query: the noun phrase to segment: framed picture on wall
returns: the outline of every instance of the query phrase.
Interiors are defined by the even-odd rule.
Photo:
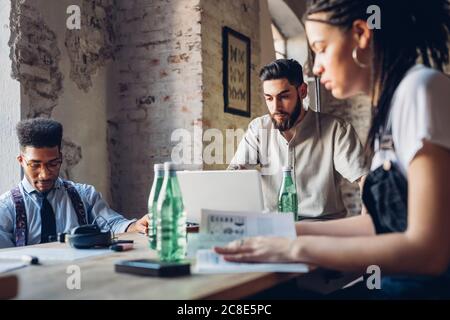
[[[251,117],[251,103],[250,99],[251,95],[250,84],[250,71],[251,43],[249,38],[238,32],[227,27],[223,27],[223,76],[224,98],[224,112],[243,116],[247,117]]]

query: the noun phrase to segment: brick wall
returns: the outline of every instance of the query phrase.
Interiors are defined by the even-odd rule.
[[[331,94],[322,87],[323,112],[332,114],[337,116],[352,124],[356,131],[362,143],[365,143],[370,125],[371,117],[371,103],[369,98],[362,96],[355,97],[347,100],[338,100],[332,97]],[[358,214],[361,212],[361,197],[358,183],[352,184],[345,180],[343,180],[341,184],[341,190],[344,202],[345,205],[350,216]]]
[[[59,69],[59,65],[61,52],[57,44],[57,37],[55,32],[49,27],[47,22],[43,18],[35,4],[29,1],[12,0],[11,13],[11,35],[9,43],[11,48],[12,68],[12,77],[21,83],[23,91],[23,107],[22,114],[25,118],[41,116],[49,117],[56,106],[59,96],[62,91],[62,82],[63,76]]]
[[[108,122],[108,144],[111,167],[111,190],[115,207],[119,210],[126,212],[131,216],[139,216],[146,211],[147,198],[153,177],[153,164],[170,160],[172,146],[177,143],[171,142],[171,134],[175,129],[186,128],[192,132],[194,124],[201,125],[202,115],[201,40],[200,9],[198,0],[168,1],[142,0],[138,1],[118,0],[117,5],[117,60],[115,66],[115,85],[112,92],[117,92],[117,100],[111,107]]]
[[[73,180],[94,185],[109,201],[109,167],[106,151],[106,135],[107,77],[106,66],[111,57],[106,49],[110,43],[108,30],[112,0],[11,0],[11,12],[10,16],[11,32],[10,41],[12,76],[20,82],[22,94],[18,108],[21,112],[21,117],[25,118],[41,116],[54,118],[64,125],[63,151],[64,160],[61,175]],[[81,9],[81,30],[70,30],[66,28],[67,8],[71,5],[78,5]],[[16,142],[15,136],[9,137]]]
[[[222,132],[222,137],[226,137],[226,129],[241,129],[246,130],[250,120],[267,113],[267,108],[262,98],[260,81],[258,75],[260,68],[260,55],[259,0],[214,1],[202,0],[202,17],[201,22],[203,31],[202,36],[203,74],[203,100],[204,104],[203,115],[203,129],[216,128]],[[251,39],[251,118],[239,116],[224,112],[223,84],[222,29],[225,25],[243,34]],[[227,145],[230,150],[235,150],[239,141],[235,139],[224,139],[223,154],[217,158],[222,159],[225,164],[205,164],[204,169],[225,169],[227,165],[226,153]],[[210,145],[211,141],[204,141],[204,147]]]
[[[11,33],[10,21],[11,1],[2,1],[0,4],[0,25],[3,26],[0,30],[0,88],[2,88],[2,97],[0,101],[0,144],[2,151],[0,154],[0,162],[2,165],[2,174],[0,177],[0,193],[10,189],[17,183],[20,178],[20,168],[15,160],[15,158],[19,152],[19,148],[16,139],[13,139],[15,132],[15,124],[20,118],[20,83],[11,78],[11,71],[10,48],[8,45]]]
[[[51,27],[42,14],[45,10],[40,7],[40,3],[24,0],[12,0],[10,19],[11,33],[9,41],[12,72],[11,76],[21,84],[21,96],[19,105],[15,106],[19,111],[22,118],[45,117],[52,117],[54,109],[58,106],[60,97],[63,93],[63,74],[60,67],[62,53],[59,45],[56,31]],[[63,151],[64,163],[60,174],[66,178],[71,178],[71,168],[77,164],[81,158],[81,148],[69,139],[66,134],[63,140]],[[16,136],[11,136],[12,140],[17,143]]]
[[[262,102],[257,74],[259,67],[259,4],[257,0],[214,1],[209,0],[169,1],[117,1],[116,26],[117,32],[117,48],[115,70],[117,101],[110,109],[108,124],[108,144],[111,167],[111,189],[114,205],[117,209],[138,217],[146,209],[146,203],[153,175],[152,164],[170,160],[172,151],[182,140],[171,141],[171,135],[175,130],[183,128],[190,132],[191,153],[188,157],[193,165],[189,168],[201,168],[202,135],[205,129],[214,128],[224,131],[233,128],[246,128],[250,119],[224,113],[222,78],[222,26],[228,26],[252,38],[252,89],[252,118],[267,112]],[[210,169],[218,166],[204,166]]]
[[[175,130],[184,128],[197,137],[195,150],[202,150],[201,136],[203,128],[246,128],[250,119],[223,113],[222,64],[222,26],[226,25],[252,38],[252,118],[265,112],[265,106],[261,102],[259,81],[256,76],[259,65],[259,4],[257,0],[211,1],[105,0],[63,0],[50,4],[44,0],[13,0],[11,49],[14,54],[13,66],[14,76],[20,81],[25,94],[22,104],[24,117],[44,116],[59,119],[65,127],[65,165],[63,174],[78,181],[92,184],[105,194],[113,208],[130,216],[139,216],[146,211],[146,202],[153,175],[152,168],[154,163],[170,160],[173,147],[181,141],[171,141],[171,135]],[[81,7],[81,30],[69,30],[65,27],[66,9],[72,3]],[[201,153],[189,154],[195,168],[202,168]]]
[[[170,160],[173,147],[180,141],[171,141],[171,134],[182,127],[197,138],[195,149],[200,151],[210,143],[202,143],[201,136],[205,129],[215,128],[223,133],[227,129],[246,129],[250,120],[268,112],[262,97],[258,72],[260,68],[259,0],[216,1],[212,0],[114,0],[62,0],[50,5],[44,0],[13,0],[11,49],[13,53],[13,74],[21,82],[25,96],[23,102],[24,116],[50,115],[64,123],[66,140],[64,144],[66,163],[62,173],[78,181],[92,184],[105,194],[113,208],[130,216],[138,217],[145,211],[148,194],[153,175],[152,164]],[[222,78],[222,26],[227,26],[251,38],[251,119],[224,113]],[[364,130],[362,107],[352,106],[341,108],[330,104],[327,112],[335,112],[351,121],[360,133]],[[69,31],[65,28],[66,8],[71,4],[80,4],[82,12],[82,30]],[[192,154],[188,155],[194,163],[193,168],[201,168],[200,153]],[[223,168],[227,165],[204,165],[205,169]],[[238,141],[226,140],[234,149]],[[353,200],[354,193],[344,193],[348,199]]]
[[[116,30],[115,29],[115,13],[114,0],[81,0],[81,29],[66,30],[65,35],[65,45],[70,62],[70,79],[77,84],[78,89],[89,92],[93,85],[92,79],[97,74],[99,69],[105,66],[109,62],[114,59]]]

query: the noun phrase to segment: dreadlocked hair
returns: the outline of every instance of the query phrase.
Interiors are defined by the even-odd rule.
[[[351,29],[354,21],[359,19],[367,20],[371,14],[366,12],[369,6],[376,5],[380,8],[381,18],[381,29],[373,29],[372,48],[373,52],[371,64],[372,68],[372,101],[374,113],[365,148],[366,159],[372,155],[374,150],[374,143],[377,137],[385,128],[390,109],[393,96],[396,89],[408,70],[420,60],[424,65],[443,71],[444,66],[449,63],[449,51],[448,44],[450,28],[450,0],[434,0],[430,1],[414,0],[309,0],[307,6],[304,20],[308,20],[308,16],[321,12],[326,13],[327,18],[321,22],[336,26],[346,31]]]

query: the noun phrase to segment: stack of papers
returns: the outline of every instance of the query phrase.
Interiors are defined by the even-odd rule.
[[[3,273],[15,270],[26,266],[27,264],[19,262],[0,262],[0,273]]]
[[[194,273],[234,273],[257,272],[277,272],[300,273],[305,273],[309,271],[309,269],[307,265],[300,263],[245,263],[229,262],[224,260],[223,257],[210,250],[198,250],[196,257],[197,259],[194,268]]]
[[[81,259],[104,255],[111,254],[111,250],[107,249],[97,249],[81,250],[73,248],[30,248],[25,247],[23,248],[19,248],[8,250],[0,250],[0,260],[21,260],[23,256],[33,256],[38,258],[40,262],[67,261],[73,261]]]
[[[201,219],[200,230],[200,234],[190,234],[188,241],[188,257],[196,257],[196,263],[193,271],[197,273],[228,273],[251,272],[292,272],[297,273],[308,272],[308,266],[300,263],[238,263],[225,261],[222,256],[215,253],[212,248],[216,246],[225,246],[231,241],[249,237],[262,236],[271,236],[284,237],[294,239],[296,235],[294,217],[290,214],[224,211],[203,209]]]

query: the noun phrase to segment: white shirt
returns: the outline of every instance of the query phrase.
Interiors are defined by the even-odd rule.
[[[376,150],[371,167],[372,171],[381,165],[384,160],[390,160],[396,163],[405,177],[409,164],[416,154],[423,146],[423,141],[425,140],[450,150],[450,78],[438,71],[419,64],[411,68],[400,83],[394,94],[391,104],[391,110],[392,136],[396,152]]]
[[[75,183],[67,181],[73,185],[79,194],[82,201],[88,217],[88,223],[92,223],[99,215],[104,219],[97,219],[96,223],[104,230],[111,230],[116,233],[122,233],[137,219],[131,220],[125,219],[124,217],[110,208],[93,186]],[[56,227],[57,233],[68,233],[73,228],[79,225],[76,213],[69,196],[63,185],[62,181],[59,177],[55,183],[54,187],[49,193],[47,198],[55,213]],[[37,194],[37,190],[24,177],[19,187],[23,197],[27,217],[28,245],[39,244],[41,239],[41,220],[40,213],[41,201]],[[0,196],[0,248],[10,247],[15,246],[14,236],[16,224],[16,212],[14,203],[10,191],[9,191]]]
[[[265,207],[271,211],[277,211],[278,194],[282,179],[282,167],[289,165],[293,167],[293,175],[298,198],[298,213],[300,218],[314,218],[322,219],[341,218],[347,216],[340,189],[340,183],[343,178],[353,182],[369,172],[364,165],[363,149],[359,139],[353,127],[341,119],[327,114],[318,114],[313,111],[309,110],[302,121],[296,124],[294,137],[288,142],[280,132],[273,124],[269,115],[262,116],[250,122],[248,130],[239,145],[235,155],[230,164],[229,169],[239,168],[244,169],[260,168],[264,197]]]

